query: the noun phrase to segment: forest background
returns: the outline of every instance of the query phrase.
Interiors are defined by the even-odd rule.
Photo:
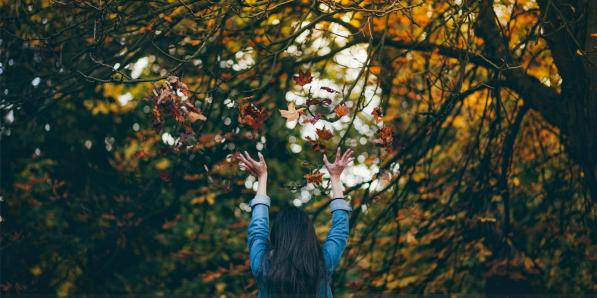
[[[0,5],[0,109],[1,113],[0,240],[1,263],[0,290],[4,294],[49,294],[53,295],[118,294],[252,296],[257,292],[247,258],[246,232],[256,180],[239,170],[233,153],[240,151],[262,152],[268,161],[273,216],[284,205],[302,206],[313,218],[322,239],[329,227],[329,178],[322,166],[322,153],[332,156],[338,146],[354,148],[356,161],[342,177],[352,207],[350,240],[333,282],[334,294],[375,293],[596,293],[595,200],[597,196],[597,1],[581,0],[330,1],[66,0],[1,0]]]

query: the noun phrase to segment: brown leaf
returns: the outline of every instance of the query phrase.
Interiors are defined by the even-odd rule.
[[[181,124],[184,123],[185,118],[175,105],[172,105],[171,108],[171,112],[174,116],[176,121]]]
[[[327,149],[325,145],[321,143],[317,140],[312,140],[308,135],[306,138],[309,143],[313,148],[314,151],[316,152],[325,153]]]
[[[246,124],[250,126],[256,130],[260,128],[263,124],[267,116],[267,115],[264,111],[259,109],[252,103],[243,104],[239,102],[239,112],[238,121],[242,124]]]
[[[325,128],[320,129],[316,129],[316,132],[320,139],[327,140],[329,140],[333,135],[332,131],[329,130],[324,127]]]
[[[385,147],[389,149],[391,149],[391,148],[393,141],[393,132],[391,127],[387,126],[384,126],[376,132],[376,137],[377,137],[374,141],[374,143],[380,146]]]
[[[308,71],[305,72],[299,71],[299,73],[294,75],[293,78],[293,79],[297,85],[302,86],[311,83],[313,78],[310,72]]]
[[[374,117],[376,121],[380,121],[382,119],[383,115],[383,113],[381,107],[378,106],[373,109],[372,113],[371,113],[373,117]]]

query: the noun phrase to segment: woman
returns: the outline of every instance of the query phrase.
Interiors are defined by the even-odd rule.
[[[253,274],[257,280],[259,297],[332,297],[330,285],[331,276],[340,259],[347,242],[349,230],[348,213],[353,210],[343,198],[343,193],[340,177],[344,169],[352,160],[352,150],[348,149],[343,155],[338,147],[335,162],[331,164],[324,154],[323,162],[329,173],[332,187],[332,198],[330,208],[332,215],[332,224],[325,241],[321,244],[315,233],[315,229],[307,214],[301,209],[294,207],[287,207],[280,211],[273,224],[271,237],[269,231],[269,216],[270,198],[266,195],[267,167],[262,153],[258,153],[259,161],[253,160],[245,150],[245,155],[239,153],[240,167],[246,169],[253,175],[258,178],[258,187],[255,197],[249,202],[252,209],[252,216],[248,229],[248,243],[251,268]]]

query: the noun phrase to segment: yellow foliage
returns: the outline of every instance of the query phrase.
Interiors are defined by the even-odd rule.
[[[163,158],[159,160],[154,164],[155,168],[159,170],[163,170],[167,169],[170,165],[171,164],[169,160],[165,158]]]
[[[35,276],[39,276],[42,272],[42,270],[40,266],[38,265],[35,266],[30,269],[31,274]]]
[[[216,194],[214,193],[210,193],[203,195],[193,198],[191,201],[192,204],[200,204],[206,202],[210,205],[213,205],[215,202]]]

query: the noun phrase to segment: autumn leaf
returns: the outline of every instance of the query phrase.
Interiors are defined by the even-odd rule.
[[[174,116],[176,121],[181,124],[185,122],[184,121],[185,118],[179,110],[175,105],[171,105],[171,112]]]
[[[254,130],[258,130],[263,124],[267,116],[263,109],[261,110],[256,106],[252,103],[243,104],[239,102],[239,114],[238,119],[239,123],[244,124],[251,126]]]
[[[316,114],[316,115],[310,118],[304,120],[302,124],[314,124],[321,119],[321,115],[320,114]]]
[[[302,86],[311,83],[313,78],[310,72],[308,71],[305,72],[299,71],[299,73],[294,75],[293,78],[293,79],[297,85]]]
[[[329,130],[324,127],[321,129],[316,129],[316,132],[320,139],[327,140],[329,140],[333,135],[333,133]]]
[[[371,73],[375,75],[379,75],[380,73],[380,68],[381,70],[380,66],[371,66],[369,69]]]
[[[337,106],[336,107],[334,110],[337,116],[340,117],[347,115],[349,112],[348,106],[347,108],[346,105],[342,104],[341,104]]]
[[[324,173],[321,172],[317,170],[318,171],[312,172],[314,173],[305,174],[304,176],[307,181],[307,182],[316,184],[317,185],[321,184],[322,182],[322,178],[324,174]]]
[[[203,121],[207,120],[207,117],[204,115],[200,113],[194,112],[189,112],[187,115],[190,121],[193,123],[198,120],[202,120]]]
[[[164,181],[165,182],[169,182],[171,179],[171,177],[167,172],[163,171],[159,173],[159,175],[160,179]]]
[[[306,138],[307,141],[312,147],[315,152],[325,153],[327,149],[326,146],[321,143],[317,140],[314,140],[308,136]]]
[[[376,137],[377,137],[374,141],[374,143],[380,146],[385,147],[389,149],[391,149],[391,148],[393,141],[393,132],[391,127],[387,126],[384,126],[376,132]]]
[[[306,101],[306,105],[309,106],[323,104],[321,103],[328,105],[332,103],[331,99],[327,98],[323,99],[313,98],[308,98]]]
[[[340,92],[336,90],[329,87],[322,86],[321,89],[330,93],[340,93]]]
[[[306,101],[306,105],[308,106],[317,105],[321,103],[321,100],[314,98],[308,98]]]
[[[288,106],[288,110],[279,110],[281,114],[282,117],[287,118],[287,121],[293,121],[297,120],[300,116],[301,112],[302,113],[304,109],[305,108],[295,109],[295,104],[291,101]]]
[[[379,106],[374,108],[371,114],[374,118],[376,121],[380,121],[382,119],[383,115],[381,107],[380,108]]]
[[[144,150],[138,150],[135,155],[136,155],[137,158],[142,159],[146,157],[146,154]]]

